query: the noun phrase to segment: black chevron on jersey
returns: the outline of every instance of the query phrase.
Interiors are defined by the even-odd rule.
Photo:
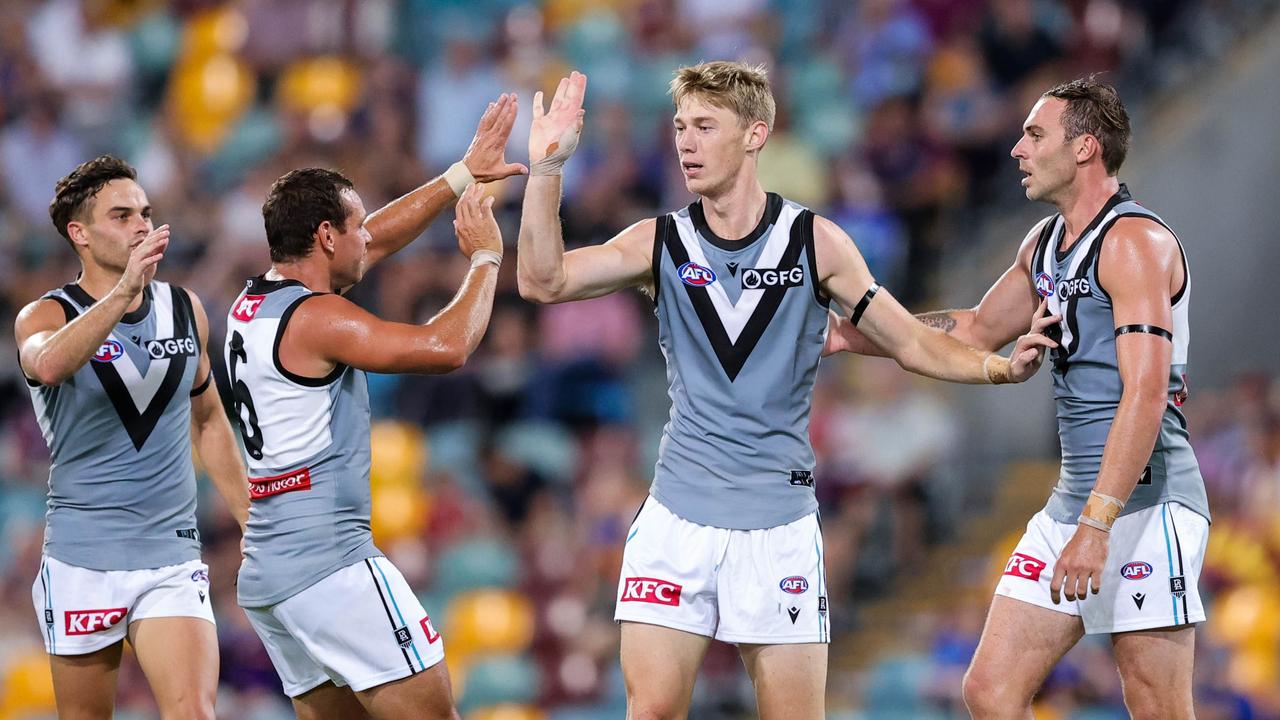
[[[155,428],[158,421],[174,397],[184,375],[188,356],[184,354],[175,354],[168,359],[169,364],[165,375],[158,389],[146,407],[140,411],[133,399],[124,380],[112,363],[89,362],[92,367],[136,449],[140,450]],[[185,337],[193,332],[194,322],[193,310],[186,292],[178,286],[169,286],[172,294],[173,337]],[[84,297],[90,305],[95,301],[85,293]],[[69,285],[81,292],[85,292],[76,285]],[[149,298],[151,290],[149,285],[146,290]],[[80,297],[76,297],[77,301],[85,304]],[[139,310],[147,309],[145,303]]]
[[[731,340],[706,288],[680,283],[684,288],[722,368],[731,382],[735,380],[762,336],[784,299],[787,288],[779,286],[764,290],[759,302],[735,342]],[[811,244],[808,238],[812,235],[813,213],[805,209],[793,222],[788,244],[779,261],[778,268],[791,268],[798,264],[801,251]],[[668,214],[659,219],[657,231],[674,264],[677,268],[690,261],[687,251],[680,240],[674,218]]]

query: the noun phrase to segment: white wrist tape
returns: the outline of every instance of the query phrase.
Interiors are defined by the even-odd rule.
[[[546,157],[530,164],[530,176],[546,175],[552,176],[561,174],[563,166],[575,151],[580,137],[580,126],[575,122],[564,131],[557,142],[553,144]]]
[[[456,196],[460,197],[467,187],[476,182],[470,171],[463,162],[459,161],[451,165],[442,175]]]
[[[500,268],[502,261],[502,254],[491,250],[480,249],[474,252],[471,257],[471,263],[470,267],[473,269],[484,264],[491,264]]]

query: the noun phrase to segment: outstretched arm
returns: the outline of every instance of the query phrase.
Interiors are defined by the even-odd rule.
[[[473,185],[464,192],[456,207],[455,227],[461,252],[472,259],[471,268],[454,298],[443,310],[423,325],[416,325],[384,321],[338,295],[318,295],[299,305],[284,334],[279,351],[280,362],[290,371],[306,377],[324,377],[339,363],[379,373],[445,373],[462,367],[479,344],[490,318],[502,250],[500,231],[491,211],[493,197],[485,197],[481,185]]]
[[[565,252],[559,217],[561,193],[561,169],[576,147],[583,122],[586,76],[576,71],[560,82],[549,109],[544,112],[542,93],[535,94],[530,139],[531,174],[525,193],[518,243],[517,272],[519,291],[525,299],[540,303],[555,303],[601,296],[628,287],[641,287],[652,293],[651,263],[655,221],[650,219],[636,223],[603,245]]]
[[[858,330],[906,370],[939,379],[969,383],[996,383],[1021,382],[1034,374],[1043,360],[1043,349],[1056,345],[1040,333],[1056,317],[1042,318],[1030,323],[1031,331],[1019,339],[1010,358],[1004,358],[965,345],[949,335],[929,328],[913,317],[885,290],[879,290],[867,298],[868,291],[876,286],[864,261],[853,242],[839,227],[822,217],[816,217],[814,226],[815,248],[822,290],[846,308],[857,308],[860,303],[864,305]]]
[[[195,313],[200,347],[199,359],[191,402],[191,432],[193,445],[210,479],[243,533],[248,519],[249,497],[246,470],[242,461],[240,449],[217,390],[212,380],[212,373],[207,350],[208,326],[207,314],[199,299],[193,292],[187,291]]]
[[[518,111],[518,100],[516,94],[503,94],[487,108],[480,121],[472,141],[463,158],[443,174],[370,214],[364,222],[372,237],[365,265],[370,267],[403,248],[426,229],[444,209],[453,204],[467,186],[474,182],[484,183],[527,172],[523,164],[505,162],[505,148]]]
[[[1018,338],[1027,328],[1025,318],[1037,307],[1032,288],[1030,267],[1036,241],[1046,219],[1032,228],[1020,245],[1015,261],[990,288],[976,307],[926,312],[914,315],[925,325],[939,332],[951,335],[964,344],[974,348],[994,352]],[[833,312],[829,320],[828,341],[823,354],[845,351],[871,355],[885,356],[884,350],[876,346],[844,317]]]

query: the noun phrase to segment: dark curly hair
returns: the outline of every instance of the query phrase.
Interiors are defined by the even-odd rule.
[[[73,221],[82,221],[92,214],[92,203],[99,191],[108,183],[117,179],[137,180],[136,170],[122,159],[109,155],[103,155],[83,163],[57,182],[55,189],[55,195],[49,206],[50,217],[57,231],[70,242],[67,225]]]

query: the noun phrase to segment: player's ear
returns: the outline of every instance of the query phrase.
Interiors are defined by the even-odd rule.
[[[1101,148],[1100,143],[1094,135],[1086,133],[1075,139],[1075,159],[1078,165],[1082,165],[1088,162],[1095,157],[1101,157]]]
[[[759,152],[766,143],[770,133],[769,126],[763,121],[754,121],[747,129],[747,148],[749,152]]]
[[[332,227],[330,222],[326,220],[319,225],[316,231],[316,237],[320,243],[320,247],[327,252],[333,253],[335,244],[333,238]]]
[[[72,243],[76,246],[84,247],[88,245],[88,234],[86,225],[81,222],[72,220],[68,223],[66,228],[68,236]]]

